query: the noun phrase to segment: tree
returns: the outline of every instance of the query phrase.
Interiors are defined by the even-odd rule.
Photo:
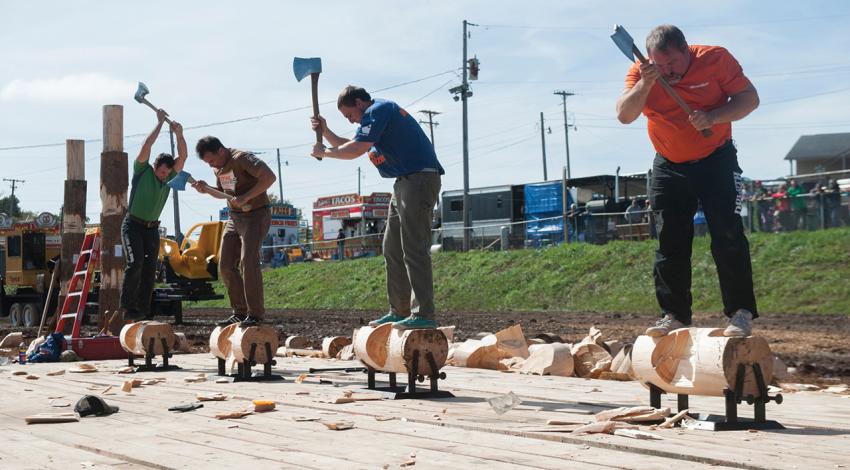
[[[4,197],[0,198],[0,213],[5,213],[11,217],[16,219],[21,217],[22,213],[20,206],[20,200],[15,196],[11,195]]]

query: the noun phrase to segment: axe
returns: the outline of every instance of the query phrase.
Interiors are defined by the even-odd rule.
[[[312,104],[314,118],[318,118],[319,114],[318,93],[318,83],[319,75],[322,71],[321,58],[303,58],[295,57],[293,61],[293,70],[296,80],[299,82],[309,74],[311,78]],[[321,128],[316,129],[316,143],[323,144]],[[318,161],[322,159],[317,157]]]
[[[149,102],[146,97],[150,92],[145,83],[139,82],[134,98],[138,103],[146,105],[156,112],[160,110]],[[165,121],[172,125],[171,118],[166,117]]]
[[[196,181],[187,171],[180,171],[178,174],[166,183],[170,187],[176,190],[180,191],[184,191],[187,183],[192,184],[196,183]],[[207,185],[206,191],[211,194],[217,195],[226,199],[229,200],[235,197],[220,191]]]
[[[615,25],[614,33],[610,37],[620,50],[630,61],[634,62],[635,56],[643,64],[647,63],[647,59],[643,55],[634,43],[633,39],[627,31],[620,25]],[[690,116],[695,112],[690,107],[676,92],[661,75],[657,80],[672,99]],[[704,129],[701,132],[704,137],[709,137],[714,134],[710,129]]]

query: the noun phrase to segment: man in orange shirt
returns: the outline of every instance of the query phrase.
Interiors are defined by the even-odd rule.
[[[694,213],[701,202],[712,239],[711,249],[717,268],[725,314],[731,319],[724,332],[724,336],[747,336],[751,334],[751,321],[758,316],[753,288],[750,254],[740,215],[742,196],[741,172],[731,134],[731,122],[744,118],[759,105],[758,93],[734,57],[723,47],[688,45],[682,32],[673,25],[660,25],[647,35],[646,48],[650,60],[648,64],[635,63],[626,76],[626,88],[617,103],[618,120],[625,124],[633,122],[643,113],[648,118],[648,133],[656,151],[651,180],[651,203],[660,228],[658,234],[659,243],[654,266],[656,294],[663,316],[645,332],[651,336],[663,336],[672,330],[690,325],[692,316],[691,265]],[[664,78],[695,112],[686,114],[656,81]],[[712,130],[709,138],[700,133],[705,129]]]

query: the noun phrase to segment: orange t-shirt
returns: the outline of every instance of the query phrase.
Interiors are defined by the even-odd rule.
[[[731,138],[731,123],[717,124],[711,128],[713,136],[705,137],[691,125],[687,115],[667,93],[660,84],[655,84],[651,90],[642,113],[648,118],[648,134],[657,152],[669,160],[677,163],[705,158]],[[750,83],[738,62],[725,48],[714,46],[690,45],[690,65],[683,78],[672,87],[693,110],[709,111],[724,105],[728,102],[729,97],[746,89]],[[639,63],[635,62],[630,69],[626,77],[625,84],[627,89],[631,89],[640,79]]]

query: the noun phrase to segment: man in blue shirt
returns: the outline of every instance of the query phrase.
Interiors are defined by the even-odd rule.
[[[372,98],[366,90],[360,87],[348,86],[338,96],[338,109],[349,122],[360,124],[353,139],[342,138],[329,130],[323,117],[311,118],[313,130],[319,129],[332,147],[327,148],[322,144],[315,144],[312,155],[319,158],[332,158],[350,160],[366,154],[384,178],[395,178],[383,243],[387,280],[387,293],[390,309],[387,314],[369,324],[373,326],[388,323],[399,329],[436,328],[432,268],[430,254],[432,213],[440,191],[443,169],[436,156],[433,146],[416,120],[397,104],[391,101]]]

